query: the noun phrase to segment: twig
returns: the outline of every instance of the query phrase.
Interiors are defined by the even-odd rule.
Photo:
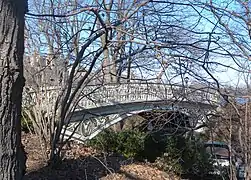
[[[101,166],[102,164],[104,168],[108,171],[109,171],[110,174],[114,173],[98,158],[94,156],[90,156],[92,157],[101,163]]]

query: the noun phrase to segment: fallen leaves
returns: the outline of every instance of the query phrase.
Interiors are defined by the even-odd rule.
[[[114,174],[111,174],[103,178],[100,179],[103,180],[135,180],[133,179],[142,180],[176,180],[180,179],[176,176],[174,175],[167,174],[164,172],[157,169],[158,168],[151,167],[145,164],[129,164],[131,165],[126,165],[121,167],[119,172]]]
[[[65,154],[65,158],[59,168],[53,170],[46,166],[46,159],[44,159],[41,151],[41,147],[38,141],[36,136],[32,134],[25,134],[23,137],[23,142],[25,146],[25,150],[27,153],[27,175],[25,176],[25,180],[35,180],[39,179],[48,180],[55,180],[59,179],[70,180],[94,180],[98,179],[105,180],[170,180],[178,180],[179,178],[172,174],[166,174],[165,172],[161,171],[147,163],[136,163],[119,155],[112,155],[101,154],[94,149],[81,145],[72,142],[62,150]]]

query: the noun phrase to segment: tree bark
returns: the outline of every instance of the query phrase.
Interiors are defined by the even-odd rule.
[[[0,71],[0,140],[0,180],[7,180],[22,179],[25,168],[25,156],[21,142],[21,110],[22,92],[24,84],[23,69],[24,40],[24,15],[27,8],[27,0],[0,0]]]

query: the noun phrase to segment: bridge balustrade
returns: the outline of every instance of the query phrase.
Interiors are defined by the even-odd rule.
[[[216,102],[218,97],[217,93],[213,92],[208,89],[198,89],[194,88],[175,85],[163,84],[137,83],[133,84],[129,83],[127,84],[114,84],[98,85],[86,86],[82,91],[80,95],[81,100],[79,101],[78,106],[87,109],[103,106],[125,103],[139,102],[146,101],[171,100],[176,100],[178,101],[183,100],[204,103],[208,104],[209,103]],[[54,87],[50,87],[42,90],[32,91],[34,90],[24,92],[24,104],[28,104],[30,105],[44,102],[44,100],[51,105],[57,100],[60,90]]]

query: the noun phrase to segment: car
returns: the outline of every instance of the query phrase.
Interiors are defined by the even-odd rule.
[[[214,141],[210,141],[205,143],[204,142],[204,147],[205,147],[207,152],[210,156],[214,163],[215,170],[213,173],[213,174],[221,176],[223,175],[227,175],[230,171],[230,162],[231,158],[229,146],[224,142]]]

